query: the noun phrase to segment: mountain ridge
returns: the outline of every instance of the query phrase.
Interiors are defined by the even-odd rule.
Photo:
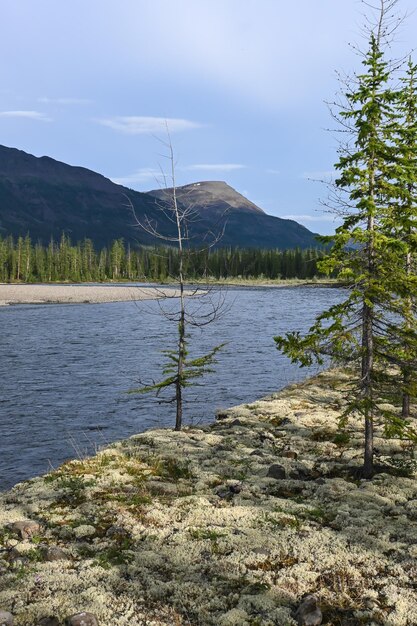
[[[212,210],[217,208],[216,212],[222,209],[227,210],[234,208],[244,211],[248,211],[266,214],[263,210],[234,189],[224,181],[201,181],[176,187],[176,194],[182,205],[188,202],[195,206],[200,206]],[[148,191],[147,193],[163,200],[165,193],[172,194],[172,188],[166,189],[159,189]]]
[[[140,222],[146,216],[165,236],[173,235],[173,226],[160,207],[168,190],[136,191],[115,183],[104,176],[87,168],[65,164],[48,156],[36,157],[21,150],[0,145],[0,235],[25,236],[28,232],[32,238],[45,244],[60,237],[64,231],[74,242],[88,237],[98,246],[107,245],[115,239],[122,238],[131,244],[150,245],[160,243],[155,237],[138,227],[136,215]],[[221,221],[224,232],[219,246],[268,248],[304,248],[318,246],[314,233],[296,222],[268,215],[256,205],[223,181],[202,181],[176,187],[178,203],[185,208],[190,203],[200,219],[190,224],[190,232],[196,245],[201,245],[207,232],[214,232]],[[130,202],[134,208],[134,215],[131,209]]]

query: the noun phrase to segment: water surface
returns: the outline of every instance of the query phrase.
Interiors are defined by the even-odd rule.
[[[157,404],[153,396],[133,395],[126,393],[140,383],[158,379],[162,360],[161,350],[173,347],[174,325],[158,314],[158,304],[154,301],[138,304],[134,302],[87,305],[22,305],[0,308],[0,489],[5,489],[20,481],[45,472],[70,458],[82,457],[103,445],[153,427],[172,426],[174,422],[174,405]],[[215,373],[201,379],[202,386],[186,389],[185,422],[197,424],[213,420],[218,409],[255,400],[309,374],[293,365],[276,350],[272,337],[290,330],[306,330],[319,312],[342,297],[339,289],[298,287],[294,288],[231,288],[225,297],[232,309],[219,320],[201,330],[193,329],[189,350],[194,354],[201,354],[218,344],[228,342],[219,355]]]

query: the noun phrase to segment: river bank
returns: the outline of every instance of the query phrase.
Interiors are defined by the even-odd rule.
[[[361,465],[362,430],[360,422],[351,422],[347,436],[340,437],[336,427],[348,378],[340,373],[328,372],[253,403],[223,411],[214,425],[177,431],[152,430],[107,447],[93,457],[70,462],[46,476],[29,480],[0,495],[0,609],[14,614],[16,626],[35,626],[42,617],[55,616],[61,625],[66,617],[85,610],[96,615],[100,626],[191,625],[245,626],[295,625],[293,614],[304,594],[315,593],[323,612],[323,624],[338,626],[365,624],[389,626],[412,626],[417,623],[416,560],[417,518],[415,478],[394,476],[389,468],[371,481],[356,479],[354,470]],[[408,443],[375,437],[381,459],[404,459]],[[26,520],[36,523],[26,529],[12,524]]]
[[[168,292],[171,297],[175,292],[171,289],[167,291],[160,287],[140,287],[126,286],[92,285],[81,284],[77,285],[37,284],[0,284],[0,306],[23,304],[64,304],[87,303],[121,302],[154,299],[164,297]]]
[[[173,288],[179,284],[174,281],[158,285],[142,286],[138,287],[121,283],[114,285],[108,284],[102,285],[81,283],[77,284],[61,284],[45,283],[41,284],[21,283],[0,283],[0,306],[19,304],[53,304],[96,303],[134,301],[152,299],[163,297],[168,293],[173,296]],[[196,281],[189,283],[189,286],[196,285],[203,287],[208,286],[229,287],[263,287],[273,288],[296,287],[339,287],[344,286],[335,280],[307,280],[295,279],[283,280],[241,279],[236,278],[217,281]],[[163,289],[169,284],[169,291]]]

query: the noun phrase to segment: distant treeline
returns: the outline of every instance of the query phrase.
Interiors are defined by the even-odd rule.
[[[115,240],[110,247],[96,250],[90,238],[73,245],[68,236],[63,234],[59,242],[51,241],[47,246],[32,242],[29,236],[16,238],[0,236],[0,282],[36,282],[69,281],[76,282],[118,280],[164,281],[177,275],[178,267],[178,255],[175,248],[165,247],[133,247],[125,244],[122,239]],[[211,250],[190,250],[186,257],[186,279],[198,279],[208,277],[219,279],[240,277],[245,278],[257,278],[262,277],[270,279],[311,278],[318,276],[317,261],[324,253],[317,249],[266,250],[258,249],[219,248]]]

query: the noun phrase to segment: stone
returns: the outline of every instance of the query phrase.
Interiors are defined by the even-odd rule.
[[[42,618],[37,622],[36,626],[59,626],[60,624],[59,619],[54,616],[47,616]]]
[[[59,547],[55,546],[51,546],[44,549],[43,553],[44,555],[45,561],[51,562],[61,560],[65,560],[70,559],[68,555],[64,550]]]
[[[287,478],[286,477],[286,472],[285,468],[281,465],[277,464],[274,464],[270,466],[268,470],[267,477],[273,478],[278,480]]]
[[[41,528],[39,523],[31,520],[25,520],[21,521],[15,522],[9,525],[11,531],[19,535],[23,539],[29,539],[40,532],[40,528]]]
[[[298,457],[298,453],[293,450],[289,449],[288,450],[284,450],[281,454],[282,457],[284,458],[288,458],[296,460]]]
[[[294,617],[296,618],[298,626],[318,626],[322,624],[322,620],[323,618],[321,610],[318,604],[317,598],[314,594],[309,594],[303,598],[296,612]]]
[[[9,550],[8,555],[9,561],[15,565],[24,565],[27,561],[27,557],[24,556],[24,553],[21,552],[14,547],[13,548]]]
[[[123,539],[126,539],[130,537],[130,534],[128,530],[121,526],[112,525],[107,529],[106,533],[106,537],[114,539],[119,541]]]
[[[91,613],[87,612],[82,612],[72,615],[66,619],[66,626],[98,626],[98,621],[95,615]]]
[[[70,540],[73,538],[74,534],[73,529],[68,526],[64,526],[59,529],[59,530],[58,534],[59,538],[65,541]]]
[[[0,626],[13,626],[14,620],[13,616],[10,612],[0,609]]]
[[[221,486],[215,488],[214,492],[219,498],[224,499],[232,499],[233,495],[228,486],[221,485]]]
[[[289,473],[289,478],[296,480],[300,480],[305,481],[317,477],[308,469],[301,465],[298,466],[293,468],[292,467]]]

